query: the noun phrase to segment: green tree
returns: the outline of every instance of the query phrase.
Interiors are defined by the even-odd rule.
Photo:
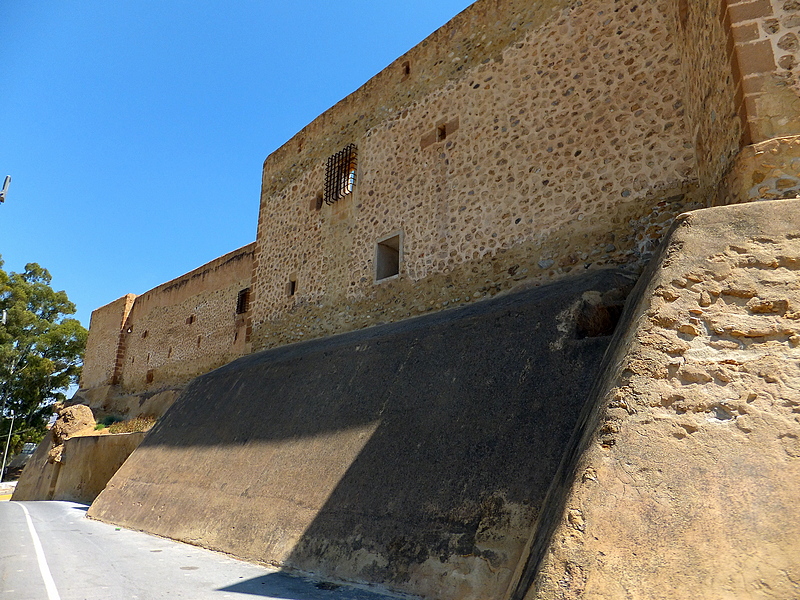
[[[5,325],[0,318],[0,414],[3,418],[0,427],[0,440],[6,442],[12,411],[15,417],[12,448],[18,452],[24,442],[39,442],[44,434],[55,403],[66,400],[66,393],[70,385],[77,383],[80,375],[87,332],[77,319],[69,318],[77,310],[64,291],[54,291],[50,285],[51,277],[49,272],[35,263],[29,263],[21,273],[3,271],[3,262],[0,257],[0,316],[5,311]]]

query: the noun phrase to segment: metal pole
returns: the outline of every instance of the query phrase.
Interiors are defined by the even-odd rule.
[[[12,412],[11,417],[11,424],[9,430],[2,463],[2,469],[0,469],[0,483],[2,483],[5,473],[6,464],[8,452],[10,444],[10,440],[13,430],[14,421],[15,417],[15,413]]]

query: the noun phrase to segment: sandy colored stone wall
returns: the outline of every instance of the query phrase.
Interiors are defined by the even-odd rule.
[[[93,311],[91,318],[80,382],[80,388],[93,388],[112,384],[118,367],[117,362],[121,334],[131,308],[135,299],[135,295],[129,294]]]
[[[737,59],[740,69],[750,137],[755,143],[778,137],[800,134],[800,18],[800,4],[793,0],[727,0],[727,12],[735,41]]]
[[[696,154],[699,191],[709,206],[717,195],[720,182],[731,166],[741,147],[750,143],[738,57],[734,49],[734,39],[727,10],[727,0],[677,0],[677,26],[676,43],[680,52],[684,87],[682,100],[685,105],[687,124]]]
[[[125,392],[159,389],[163,387],[187,382],[193,377],[224,364],[246,352],[246,314],[236,314],[237,298],[240,291],[250,287],[253,248],[252,244],[221,257],[181,277],[175,279],[137,297],[125,326],[125,357],[119,384]]]
[[[298,134],[265,162],[254,272],[253,347],[258,349],[394,320],[486,297],[524,282],[544,282],[578,271],[618,264],[640,265],[675,214],[708,201],[699,190],[693,126],[685,116],[686,74],[680,47],[689,34],[681,33],[677,3],[669,1],[595,0],[590,2],[550,3],[479,2]],[[356,191],[333,205],[316,209],[316,199],[322,191],[327,157],[349,142],[359,147]],[[721,106],[716,130],[726,130],[734,123],[732,89],[724,84],[725,46],[721,55],[692,76],[711,79],[713,103]],[[403,247],[399,277],[375,283],[375,241],[402,231]],[[727,132],[711,150],[727,158],[738,139]],[[398,67],[408,60],[412,74],[404,80]],[[451,130],[441,142],[435,142],[438,126]],[[287,294],[289,279],[296,279],[296,294]]]
[[[53,446],[53,434],[50,430],[37,447],[24,469],[15,489],[12,500],[17,501],[50,500],[56,484],[61,463],[49,462],[48,457],[49,453]]]
[[[106,412],[115,410],[133,416],[140,413],[135,406],[127,406],[124,396],[139,395],[132,402],[140,407],[158,390],[184,385],[193,377],[217,367],[246,353],[247,312],[237,314],[237,303],[240,292],[250,287],[254,243],[223,256],[197,269],[138,296],[129,295],[93,313],[80,395],[91,405]]]
[[[66,440],[60,462],[48,462],[47,455],[52,446],[52,439],[49,434],[41,443],[26,467],[12,497],[13,501],[28,501],[61,500],[89,504],[96,498],[119,468],[144,438],[145,432],[138,433],[90,435],[72,437]]]
[[[90,508],[90,516],[287,568],[313,572],[320,577],[372,583],[438,600],[502,598],[581,407],[614,327],[611,313],[620,308],[632,278],[607,269],[432,315],[252,354],[194,380],[120,470]]]
[[[114,434],[75,437],[66,441],[62,459],[62,464],[55,487],[52,499],[90,504],[102,491],[112,477],[146,436],[145,432]]]
[[[598,396],[598,418],[585,420],[576,463],[566,463],[558,480],[567,483],[565,490],[551,489],[550,504],[562,508],[547,552],[547,522],[540,522],[537,544],[543,563],[536,587],[527,596],[528,600],[611,598],[669,599],[768,598],[800,598],[800,528],[795,517],[800,481],[800,228],[800,200],[764,202],[710,209],[682,217],[630,316],[629,329],[619,338]]]
[[[724,181],[720,198],[725,203],[740,203],[763,199],[786,199],[800,197],[800,136],[789,136],[769,140],[748,146],[743,149]]]

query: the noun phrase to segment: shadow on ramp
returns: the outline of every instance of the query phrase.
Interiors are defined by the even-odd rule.
[[[630,278],[618,272],[602,271],[436,314],[253,354],[194,380],[117,473],[89,510],[93,518],[334,580],[371,582],[399,591],[435,598],[502,597],[510,582],[610,340],[617,313],[631,285]]]

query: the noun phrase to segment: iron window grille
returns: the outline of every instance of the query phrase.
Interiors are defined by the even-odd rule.
[[[247,313],[249,309],[250,294],[251,288],[247,288],[242,290],[238,293],[236,309],[236,314],[242,314]]]
[[[352,193],[355,183],[356,178],[357,156],[357,149],[354,144],[350,144],[329,158],[327,164],[325,182],[324,199],[325,203],[330,205]]]

